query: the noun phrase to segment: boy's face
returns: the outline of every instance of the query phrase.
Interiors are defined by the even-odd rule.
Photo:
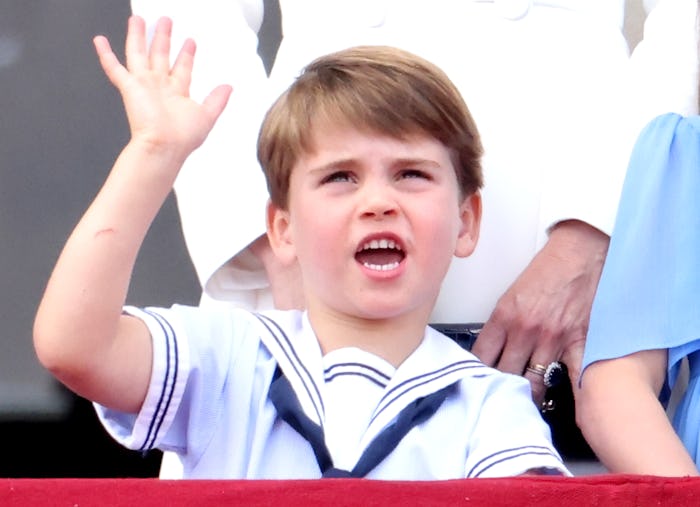
[[[319,307],[328,312],[367,319],[379,319],[396,317],[415,310],[425,319],[430,313],[453,255],[466,256],[473,252],[478,236],[481,208],[480,196],[476,193],[461,200],[450,153],[439,141],[427,136],[419,135],[400,140],[347,127],[323,125],[315,127],[315,151],[300,158],[291,173],[288,211],[271,206],[268,211],[268,229],[272,246],[283,261],[298,259],[302,274],[306,300],[310,311]]]

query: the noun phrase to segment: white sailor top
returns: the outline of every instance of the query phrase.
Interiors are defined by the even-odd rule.
[[[350,470],[373,439],[392,423],[407,405],[451,385],[455,386],[434,415],[411,429],[388,455],[367,474],[367,478],[391,480],[431,480],[518,475],[534,469],[547,469],[569,474],[552,445],[549,430],[532,403],[529,385],[524,379],[489,368],[445,336],[428,327],[421,345],[397,368],[376,356],[355,348],[338,349],[324,356],[304,311],[272,311],[255,314],[243,310],[195,308],[176,305],[169,309],[124,309],[146,322],[153,340],[153,365],[148,393],[139,414],[126,414],[96,405],[97,413],[109,433],[120,443],[135,451],[157,448],[178,453],[184,465],[184,478],[314,479],[322,475],[310,443],[279,417],[268,395],[273,378],[279,369],[289,382],[305,415],[321,428],[335,468]]]

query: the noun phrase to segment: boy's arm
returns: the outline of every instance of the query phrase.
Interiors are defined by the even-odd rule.
[[[639,352],[620,358],[596,362],[586,369],[580,392],[580,405],[577,404],[577,419],[585,437],[604,465],[612,472],[672,476],[699,475],[696,466],[676,434],[658,397],[664,382],[667,363],[667,350],[659,349]]]
[[[126,48],[126,67],[120,64],[104,37],[95,37],[96,50],[105,73],[122,95],[131,131],[131,139],[119,156],[103,187],[70,236],[53,271],[37,313],[34,328],[34,342],[39,359],[55,376],[78,394],[112,408],[130,412],[138,412],[146,394],[150,375],[152,352],[149,334],[142,321],[121,314],[138,251],[150,225],[171,189],[176,175],[184,160],[204,139],[224,107],[230,93],[230,87],[218,87],[200,104],[189,99],[188,92],[195,46],[188,40],[171,68],[168,57],[171,25],[168,19],[159,21],[150,51],[146,45],[143,19],[132,17],[129,21]]]

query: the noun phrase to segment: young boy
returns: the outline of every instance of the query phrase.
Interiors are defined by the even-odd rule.
[[[477,131],[462,98],[443,73],[425,61],[395,49],[375,47],[354,48],[316,60],[270,110],[260,133],[259,155],[272,197],[267,212],[268,235],[274,251],[284,263],[299,260],[307,310],[255,314],[240,310],[208,310],[178,306],[167,309],[123,308],[134,261],[149,225],[167,195],[185,158],[203,141],[229,99],[230,87],[217,87],[201,105],[187,98],[195,45],[188,40],[171,68],[168,58],[171,23],[165,18],[158,23],[150,50],[146,48],[143,20],[131,17],[127,36],[125,68],[118,62],[104,36],[94,40],[105,73],[122,94],[132,134],[103,187],[69,239],[51,277],[36,317],[34,339],[39,360],[73,391],[95,401],[102,420],[116,440],[133,449],[161,448],[179,453],[189,478],[280,478],[367,477],[381,479],[443,479],[541,473],[568,474],[550,441],[548,429],[534,407],[526,380],[490,369],[444,336],[427,327],[428,318],[453,255],[469,256],[477,241],[480,221],[481,147]]]

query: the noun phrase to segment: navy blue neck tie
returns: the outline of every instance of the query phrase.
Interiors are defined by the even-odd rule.
[[[456,389],[456,384],[452,384],[436,392],[414,401],[403,409],[392,424],[388,426],[370,443],[352,470],[348,471],[335,468],[329,451],[325,443],[323,429],[309,418],[303,411],[297,397],[287,379],[278,367],[270,387],[269,397],[281,418],[310,443],[314,452],[317,462],[324,478],[355,477],[364,477],[391,453],[405,435],[415,426],[427,420],[436,412],[450,392]]]

